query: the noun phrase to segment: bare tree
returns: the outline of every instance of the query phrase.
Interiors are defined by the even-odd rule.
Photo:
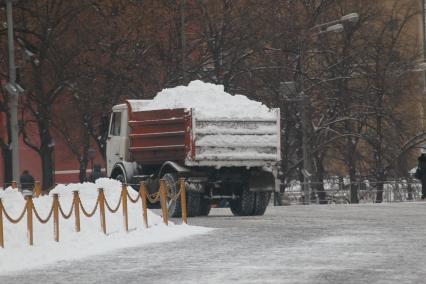
[[[31,53],[32,59],[28,65],[21,72],[21,82],[27,91],[23,104],[23,110],[21,118],[24,141],[29,147],[38,153],[41,159],[43,185],[44,189],[52,186],[54,179],[54,165],[53,156],[55,143],[51,132],[53,115],[56,104],[66,92],[67,87],[78,75],[70,72],[69,67],[73,61],[82,51],[75,36],[78,31],[80,14],[89,7],[89,2],[83,4],[79,1],[46,1],[20,1],[16,6],[16,20],[20,24],[16,31],[16,35],[25,49]],[[35,128],[38,137],[33,136]]]

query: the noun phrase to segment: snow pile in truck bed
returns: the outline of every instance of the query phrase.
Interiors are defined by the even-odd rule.
[[[107,212],[106,217],[107,237],[101,231],[100,224],[99,207],[93,217],[87,219],[80,210],[81,226],[81,232],[75,233],[74,214],[70,219],[66,220],[60,216],[59,221],[60,242],[54,242],[53,229],[53,218],[46,224],[40,224],[37,219],[33,216],[34,232],[34,245],[29,247],[27,239],[26,216],[17,224],[12,224],[3,217],[4,227],[5,248],[0,248],[0,275],[16,271],[42,267],[62,261],[77,259],[94,255],[107,253],[113,250],[169,241],[188,236],[205,233],[212,229],[183,225],[175,225],[170,222],[168,227],[162,223],[161,217],[148,210],[148,218],[149,228],[145,229],[143,224],[141,202],[135,204],[128,202],[129,226],[129,233],[124,233],[122,207],[114,214]],[[91,211],[96,203],[99,188],[104,188],[106,199],[111,206],[115,208],[119,199],[121,190],[121,184],[114,180],[103,178],[93,183],[59,185],[51,191],[50,195],[34,199],[34,205],[42,218],[46,218],[50,211],[52,202],[52,194],[58,192],[61,206],[67,215],[71,207],[73,190],[79,190],[81,201],[86,210]],[[18,191],[9,187],[0,192],[0,197],[8,214],[15,218],[21,213],[25,205],[25,200]],[[129,189],[129,194],[134,198],[138,197],[136,192]]]
[[[191,108],[195,109],[195,114],[198,119],[220,118],[225,119],[248,119],[275,119],[277,115],[266,106],[259,102],[251,100],[242,95],[232,95],[225,92],[223,85],[217,85],[196,80],[189,83],[188,86],[180,86],[173,88],[165,89],[158,93],[153,100],[144,102],[142,109],[140,104],[134,111],[161,109],[184,108]]]

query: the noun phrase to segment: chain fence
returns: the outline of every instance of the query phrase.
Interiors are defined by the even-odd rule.
[[[168,226],[168,211],[169,207],[172,202],[177,202],[180,196],[182,212],[182,222],[187,225],[186,196],[186,186],[185,181],[182,177],[177,183],[179,190],[178,192],[171,192],[164,180],[160,180],[159,190],[153,193],[149,193],[144,182],[140,183],[137,197],[135,198],[129,194],[127,185],[123,184],[120,197],[116,204],[113,208],[105,197],[103,188],[98,188],[98,196],[93,209],[89,210],[84,206],[80,198],[78,191],[73,191],[73,198],[70,206],[68,212],[64,210],[59,198],[59,194],[53,194],[52,204],[49,213],[43,218],[38,211],[33,202],[33,197],[39,197],[41,193],[40,183],[36,183],[32,193],[24,192],[25,200],[24,208],[17,218],[13,218],[5,209],[2,198],[0,196],[0,247],[4,248],[4,218],[11,224],[16,224],[21,222],[26,215],[27,225],[27,233],[29,245],[33,245],[33,215],[40,224],[47,224],[53,217],[54,235],[54,240],[59,243],[59,218],[69,219],[74,215],[75,225],[75,231],[79,233],[81,229],[80,222],[80,210],[86,218],[92,218],[99,210],[101,230],[107,235],[107,229],[106,210],[113,214],[118,212],[121,206],[123,214],[123,222],[126,233],[129,231],[128,224],[128,201],[134,204],[141,202],[143,213],[143,220],[145,228],[148,228],[148,202],[153,203],[160,201],[163,221]],[[18,188],[17,185],[12,183],[12,188]]]
[[[368,180],[352,182],[345,179],[333,179],[322,182],[314,182],[306,183],[295,181],[281,186],[281,192],[278,197],[280,202],[285,205],[294,204],[338,204],[361,203],[392,202],[407,202],[420,201],[422,196],[421,191],[421,183],[414,180],[406,180],[404,179],[381,182],[373,182]],[[380,193],[382,198],[377,198]]]

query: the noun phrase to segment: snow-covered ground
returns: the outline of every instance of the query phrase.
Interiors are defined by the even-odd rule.
[[[24,271],[17,274],[0,277],[0,283],[182,283],[322,283],[326,284],[355,283],[424,283],[426,278],[426,253],[426,227],[425,223],[426,203],[408,203],[345,205],[320,205],[277,207],[269,207],[265,216],[249,217],[232,217],[228,208],[212,210],[213,216],[189,219],[190,224],[207,226],[218,228],[210,233],[153,246],[137,247],[115,251],[108,254],[71,262],[59,263],[53,266],[46,266],[39,270]]]
[[[95,255],[108,253],[114,250],[132,247],[146,246],[151,244],[172,241],[192,235],[206,233],[212,229],[183,225],[175,225],[171,222],[168,227],[162,223],[161,217],[149,211],[148,216],[149,229],[145,229],[143,223],[141,202],[134,204],[128,201],[129,211],[129,233],[124,233],[122,209],[114,214],[108,212],[106,216],[107,230],[107,237],[101,232],[99,210],[92,218],[86,218],[81,211],[81,232],[76,233],[74,229],[74,215],[66,221],[60,216],[60,242],[55,242],[53,232],[53,218],[46,224],[41,224],[34,218],[34,246],[29,246],[27,240],[26,217],[19,224],[11,224],[4,217],[4,226],[5,248],[0,250],[0,274],[7,274],[16,271],[36,268],[66,260],[74,260]],[[71,207],[73,191],[78,190],[82,203],[88,212],[94,208],[98,194],[98,188],[104,188],[106,199],[112,207],[116,207],[121,191],[121,183],[104,178],[97,180],[96,184],[91,183],[62,185],[56,187],[50,194],[58,193],[63,210],[68,213]],[[8,214],[14,218],[18,217],[24,207],[25,201],[20,193],[13,189],[8,188],[0,193],[4,206]],[[34,199],[34,205],[42,218],[46,217],[50,211],[52,200],[51,195]],[[128,192],[133,198],[137,198],[137,193],[132,190]]]

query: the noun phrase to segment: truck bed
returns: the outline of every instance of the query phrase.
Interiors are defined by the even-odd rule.
[[[214,118],[197,118],[192,109],[175,109],[153,110],[132,112],[129,104],[129,121],[130,131],[129,135],[131,160],[144,164],[160,164],[168,160],[179,162],[188,166],[209,166],[218,167],[237,166],[252,167],[272,164],[280,160],[280,116],[279,109],[274,109],[276,116],[270,119],[243,119],[245,120]]]

